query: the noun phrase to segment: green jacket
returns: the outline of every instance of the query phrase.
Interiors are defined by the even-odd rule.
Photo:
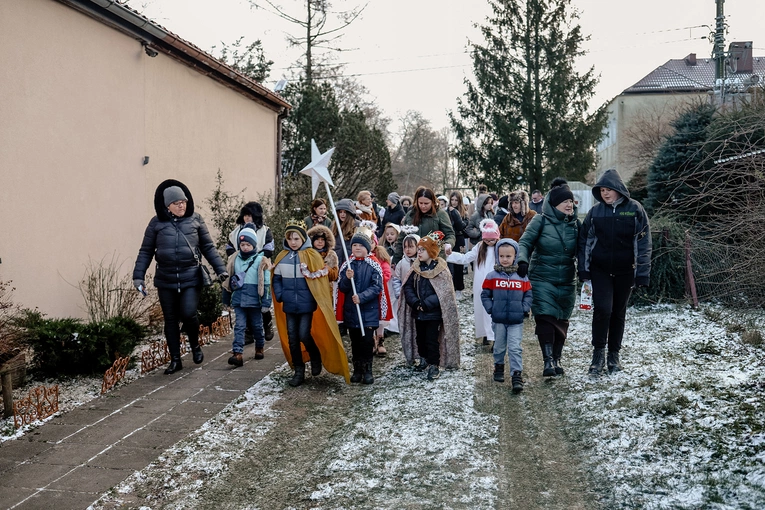
[[[441,231],[445,235],[444,244],[451,244],[454,248],[456,241],[456,236],[452,226],[451,220],[447,212],[442,209],[438,209],[435,214],[431,214],[423,216],[417,234],[421,237],[435,231]],[[407,235],[402,231],[396,241],[394,255],[392,261],[395,265],[403,258],[403,239]],[[412,207],[401,222],[401,226],[413,225],[414,207]],[[439,254],[440,258],[446,258],[443,248]]]
[[[533,315],[550,315],[558,319],[569,319],[574,308],[576,297],[575,264],[577,252],[577,241],[580,222],[577,218],[577,209],[575,205],[573,215],[568,216],[551,206],[545,198],[541,214],[534,216],[528,225],[519,242],[518,262],[529,263],[529,279],[532,284],[533,294],[532,309]]]

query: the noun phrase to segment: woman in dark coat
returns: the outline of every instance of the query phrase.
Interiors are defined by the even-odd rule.
[[[204,356],[198,342],[199,326],[197,311],[202,285],[201,255],[210,263],[222,282],[228,277],[224,263],[217,251],[212,238],[201,216],[194,212],[194,202],[191,193],[183,183],[175,180],[165,180],[156,189],[154,200],[156,216],[152,218],[146,229],[133,272],[133,283],[139,291],[145,288],[145,275],[153,257],[157,261],[154,282],[164,317],[164,329],[171,360],[164,374],[171,374],[183,368],[180,357],[180,323],[182,322],[189,339],[195,365],[202,363]]]
[[[517,274],[521,277],[528,275],[533,288],[532,311],[536,324],[535,330],[544,358],[543,377],[564,374],[560,361],[576,296],[576,260],[579,222],[573,194],[564,179],[555,179],[552,184],[557,184],[548,193],[543,206],[543,213],[533,216],[519,243],[518,266]]]
[[[652,245],[648,218],[641,204],[630,197],[629,191],[615,169],[608,169],[591,190],[598,203],[588,211],[579,235],[579,280],[592,282],[593,298],[592,342],[593,356],[589,373],[596,376],[602,372],[605,363],[610,374],[621,370],[619,354],[624,334],[626,311],[633,286],[649,286]]]
[[[465,230],[468,221],[466,208],[463,202],[463,197],[459,191],[454,191],[450,194],[448,211],[455,234],[456,243],[453,249],[460,253],[464,253],[465,249]],[[464,289],[464,275],[463,266],[450,263],[447,265],[452,275],[454,288],[458,300],[462,298],[462,292]]]

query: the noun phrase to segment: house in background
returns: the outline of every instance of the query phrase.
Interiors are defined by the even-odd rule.
[[[284,99],[127,7],[110,0],[3,0],[0,4],[0,142],[0,280],[13,280],[16,301],[55,317],[84,315],[78,285],[90,260],[118,258],[126,275],[131,271],[145,228],[154,213],[153,196],[157,184],[170,177],[184,182],[191,189],[198,210],[205,216],[205,200],[214,188],[217,171],[221,169],[227,189],[235,193],[246,188],[245,199],[254,200],[257,193],[276,192],[280,161],[280,123],[290,106]]]
[[[609,118],[603,137],[597,147],[598,161],[596,178],[609,168],[616,168],[626,183],[639,170],[645,170],[651,164],[653,152],[663,138],[671,133],[670,122],[689,104],[700,101],[709,102],[715,98],[715,61],[710,58],[698,59],[696,54],[690,54],[683,59],[673,59],[660,66],[616,97],[608,105]],[[730,68],[726,85],[729,90],[745,90],[761,81],[765,74],[765,57],[752,57],[752,42],[732,42],[728,53],[739,57],[730,60],[735,68]]]

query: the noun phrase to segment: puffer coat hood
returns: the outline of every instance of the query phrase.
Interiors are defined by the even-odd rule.
[[[476,198],[475,205],[475,212],[479,213],[479,215],[486,217],[493,217],[495,213],[491,212],[491,216],[486,216],[481,214],[484,206],[487,200],[492,197],[488,194],[481,194]]]
[[[517,260],[519,251],[519,247],[518,243],[514,240],[509,238],[503,238],[498,241],[494,246],[495,258],[495,263],[499,265],[499,247],[505,245],[509,245],[513,247],[515,251],[515,257],[513,261],[513,264],[517,263]]]
[[[159,221],[169,221],[171,217],[168,212],[168,208],[164,205],[164,190],[172,186],[177,186],[182,189],[188,200],[187,203],[186,211],[183,217],[186,218],[191,217],[194,213],[195,208],[194,203],[194,199],[187,186],[181,182],[173,179],[168,179],[159,184],[155,192],[154,199],[154,205],[156,214]]]
[[[252,201],[247,203],[243,206],[237,219],[236,223],[240,225],[245,225],[244,216],[248,214],[252,216],[253,222],[258,230],[263,224],[263,210],[261,205],[258,202]]]
[[[335,246],[335,236],[330,229],[322,225],[315,225],[307,231],[307,235],[309,239],[313,239],[311,238],[318,233],[323,233],[326,240],[326,248],[329,250],[333,250]]]
[[[626,198],[630,199],[630,193],[616,169],[607,169],[592,189],[592,193],[595,199],[600,202],[603,202],[601,195],[601,188],[605,187],[616,191]]]

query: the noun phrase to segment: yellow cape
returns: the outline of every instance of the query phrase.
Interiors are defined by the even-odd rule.
[[[331,289],[327,275],[314,279],[306,278],[307,284],[318,306],[312,317],[311,334],[321,354],[323,366],[328,372],[343,376],[349,385],[350,377],[347,356],[344,349],[335,317]],[[289,364],[293,366],[289,347],[285,315],[282,304],[276,300],[274,295],[273,303],[275,312],[275,319],[282,349]],[[298,251],[300,262],[306,264],[309,271],[313,273],[324,268],[325,262],[319,253],[311,248]],[[284,249],[275,259],[274,266],[278,264],[289,251]],[[311,358],[301,343],[303,361],[307,362]]]

